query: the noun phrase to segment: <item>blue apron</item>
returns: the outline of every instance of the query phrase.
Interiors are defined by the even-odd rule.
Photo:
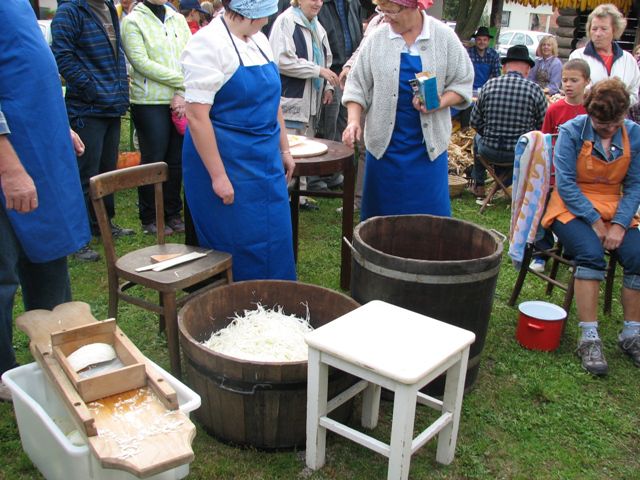
[[[448,156],[446,150],[433,161],[429,159],[424,142],[420,114],[412,105],[413,94],[408,80],[415,78],[415,73],[423,70],[420,57],[401,53],[399,92],[396,112],[395,125],[389,145],[382,158],[377,159],[367,151],[361,212],[361,220],[376,216],[411,214],[429,214],[447,216],[451,215],[448,187]]]
[[[33,263],[42,263],[58,259],[76,251],[91,240],[86,209],[81,189],[76,157],[71,143],[69,123],[64,103],[56,62],[35,20],[34,11],[27,0],[1,0],[0,5],[0,18],[6,19],[0,31],[0,105],[11,131],[9,139],[24,167],[34,181],[38,197],[38,208],[31,212],[24,214],[8,209],[7,215],[26,255]],[[0,193],[2,208],[6,207],[4,195]],[[48,132],[42,136],[36,132]]]
[[[234,280],[267,279],[296,280],[293,252],[291,219],[287,188],[279,145],[280,128],[277,118],[281,88],[279,73],[274,63],[260,50],[268,64],[245,67],[230,32],[227,28],[240,62],[238,69],[216,94],[210,114],[218,148],[227,174],[234,189],[234,203],[226,206],[214,192],[210,177],[194,146],[189,130],[185,136],[183,150],[183,169],[185,192],[200,244],[232,254]]]

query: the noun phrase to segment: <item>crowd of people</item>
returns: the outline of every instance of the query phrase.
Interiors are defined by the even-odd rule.
[[[502,59],[489,44],[493,36],[486,26],[476,30],[471,47],[465,48],[452,29],[429,15],[430,0],[378,0],[364,32],[361,0],[185,0],[173,2],[165,0],[60,0],[53,22],[51,51],[39,34],[28,0],[0,3],[7,18],[21,19],[0,31],[1,50],[3,70],[0,86],[0,185],[2,189],[0,259],[0,371],[16,365],[11,344],[12,306],[17,287],[22,285],[25,308],[50,308],[71,298],[66,259],[70,253],[78,260],[97,261],[100,255],[90,247],[91,234],[99,235],[88,193],[89,178],[116,168],[122,116],[130,110],[143,163],[167,162],[170,176],[164,187],[165,233],[184,232],[192,223],[194,242],[233,254],[234,279],[296,279],[287,191],[295,167],[286,132],[363,145],[359,171],[362,221],[373,216],[423,213],[450,216],[447,172],[452,112],[457,112],[476,129],[475,152],[498,163],[512,163],[518,137],[534,129],[559,134],[556,150],[557,186],[552,195],[540,241],[556,233],[576,262],[576,301],[583,333],[578,350],[585,368],[595,374],[607,373],[593,304],[603,272],[603,250],[617,250],[624,269],[623,303],[625,322],[619,346],[640,366],[640,246],[634,216],[640,202],[640,131],[638,126],[640,77],[638,48],[634,57],[616,44],[625,27],[624,16],[612,5],[600,5],[588,17],[586,46],[575,51],[563,68],[554,36],[542,38],[534,62],[525,46],[515,45]],[[138,193],[138,211],[142,232],[156,234],[153,192],[141,188]],[[410,82],[425,71],[435,78],[436,105],[429,108]],[[342,177],[308,177],[307,189],[325,189],[340,185]],[[114,199],[106,201],[114,238],[135,234],[117,224]],[[484,171],[475,163],[473,194],[484,196]],[[19,57],[7,54],[16,49],[15,34],[23,38]],[[564,97],[549,108],[546,96],[560,93]],[[58,71],[66,83],[64,103],[60,97]],[[55,244],[38,241],[55,228]]]

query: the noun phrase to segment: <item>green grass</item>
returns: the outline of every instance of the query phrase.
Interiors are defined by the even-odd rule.
[[[455,460],[449,467],[435,463],[435,441],[430,442],[413,457],[411,471],[412,479],[627,479],[640,478],[640,424],[638,417],[640,371],[616,349],[615,336],[621,324],[622,314],[619,300],[614,300],[612,316],[603,318],[601,329],[611,374],[605,379],[594,378],[582,371],[573,351],[576,341],[576,318],[573,310],[559,349],[553,353],[528,351],[518,345],[514,337],[518,310],[505,305],[517,276],[505,252],[479,375],[475,389],[465,397]],[[303,452],[266,453],[231,447],[219,442],[199,428],[194,443],[195,458],[189,479],[359,479],[366,480],[386,478],[386,458],[329,433],[326,465],[318,473],[305,469]],[[336,200],[319,200],[319,212],[301,212],[299,280],[339,289],[340,219]],[[22,450],[11,405],[0,404],[0,480],[41,478]],[[121,302],[119,317],[120,326],[147,356],[168,369],[165,337],[158,334],[157,321],[153,315]],[[107,289],[104,263],[87,264],[70,260],[74,299],[89,303],[95,316],[101,320],[107,314]],[[470,194],[453,201],[454,216],[507,234],[510,211],[503,199],[481,216]],[[134,195],[118,196],[118,222],[139,232]],[[519,300],[545,299],[542,284],[530,278]],[[383,401],[380,425],[374,436],[388,439],[391,404]],[[26,336],[16,331],[15,344],[19,362],[31,362]],[[151,242],[150,238],[137,234],[134,238],[118,240],[118,248],[124,251]],[[434,414],[420,406],[416,428],[427,425]],[[560,291],[551,298],[558,305],[563,299]],[[20,299],[16,300],[15,315],[21,312]]]

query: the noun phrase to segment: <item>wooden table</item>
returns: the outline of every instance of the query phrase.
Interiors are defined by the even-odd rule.
[[[297,262],[298,252],[299,196],[338,198],[342,198],[342,236],[351,241],[353,232],[355,169],[354,150],[339,142],[314,138],[313,140],[327,145],[329,149],[325,154],[314,157],[300,158],[295,158],[296,166],[294,171],[295,183],[291,192],[291,211],[293,235],[294,256]],[[318,191],[300,190],[299,183],[299,176],[320,176],[333,174],[337,172],[343,172],[344,180],[342,191]],[[350,285],[350,274],[351,270],[350,253],[348,245],[341,241],[341,258],[340,285],[342,289],[348,290]]]

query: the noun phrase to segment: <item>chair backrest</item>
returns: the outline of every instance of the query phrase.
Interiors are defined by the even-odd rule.
[[[108,269],[111,269],[117,259],[109,219],[103,198],[116,192],[148,185],[154,185],[157,234],[157,244],[165,244],[164,223],[164,208],[162,190],[162,183],[168,179],[168,165],[163,162],[149,164],[135,166],[108,172],[94,176],[90,180],[90,196],[96,215],[105,251]]]

